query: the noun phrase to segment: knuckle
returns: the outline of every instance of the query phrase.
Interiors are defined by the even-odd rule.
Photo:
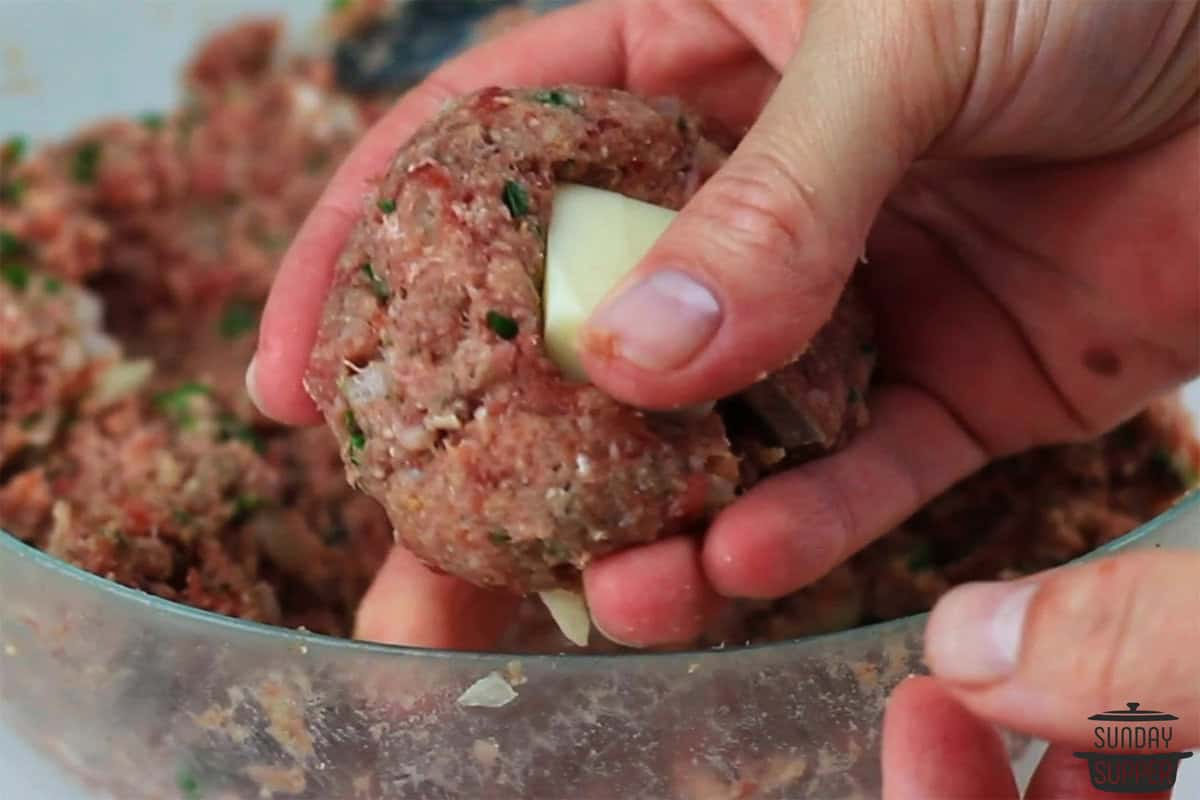
[[[747,262],[744,267],[779,269],[792,274],[801,272],[800,265],[813,263],[830,264],[826,257],[827,241],[820,228],[810,198],[811,190],[791,175],[789,166],[779,157],[766,151],[755,151],[733,159],[705,186],[706,200],[702,207],[703,223],[708,223],[723,250],[734,250],[739,259]]]
[[[1146,678],[1145,667],[1137,659],[1146,655],[1144,647],[1139,650],[1139,641],[1144,637],[1140,622],[1155,614],[1148,586],[1139,557],[1105,560],[1093,566],[1070,570],[1051,576],[1037,596],[1031,609],[1031,657],[1028,663],[1038,670],[1037,681],[1094,702],[1105,698],[1115,702],[1128,691],[1138,688],[1129,684]]]

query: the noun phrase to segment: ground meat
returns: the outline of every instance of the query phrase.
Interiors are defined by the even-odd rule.
[[[690,647],[740,645],[822,634],[927,611],[950,587],[967,581],[1009,579],[1055,567],[1080,556],[1128,532],[1167,509],[1189,488],[1200,486],[1200,449],[1187,414],[1173,398],[1160,401],[1112,432],[1091,442],[1045,447],[998,461],[948,490],[888,534],[814,584],[778,600],[738,600],[729,604]],[[571,649],[540,603],[528,600],[505,638],[504,646],[517,652],[553,652]],[[614,652],[622,648],[602,641],[592,649]]]
[[[359,598],[391,545],[391,527],[377,503],[347,486],[334,437],[326,430],[289,431],[257,416],[243,390],[242,375],[254,345],[258,314],[282,251],[339,162],[377,110],[334,90],[327,61],[276,58],[277,24],[254,22],[216,34],[187,72],[188,100],[177,112],[94,124],[68,141],[24,154],[21,147],[0,144],[0,271],[0,526],[86,569],[141,589],[224,614],[348,635]],[[108,310],[102,327],[98,298],[75,284],[86,279]],[[122,350],[101,331],[113,331]]]
[[[254,23],[216,35],[187,74],[188,101],[176,112],[93,125],[67,141],[24,154],[19,138],[0,143],[0,527],[85,569],[200,608],[338,635],[349,635],[357,601],[391,545],[391,525],[375,501],[346,484],[341,455],[353,441],[321,429],[285,431],[254,415],[241,387],[242,370],[253,345],[257,314],[283,249],[339,161],[388,99],[364,101],[336,91],[326,60],[277,58],[275,24]],[[777,602],[738,602],[696,644],[739,643],[810,634],[923,610],[948,586],[964,580],[1013,576],[1071,559],[1160,512],[1195,480],[1200,456],[1177,409],[1160,405],[1097,442],[1039,450],[999,463],[960,485],[821,582]],[[861,402],[873,353],[866,321],[843,306],[805,358],[754,396],[722,401],[713,429],[689,434],[717,441],[720,424],[739,464],[743,486],[811,452],[795,438],[838,442],[866,418]],[[528,458],[531,470],[546,472],[564,463],[575,473],[594,471],[597,461],[560,450],[531,454],[515,444],[531,435],[527,427],[493,451],[485,438],[473,450],[475,474],[486,474],[495,461]],[[556,651],[567,646],[537,601],[527,604],[506,648]],[[404,433],[408,446],[434,437],[452,445],[461,434],[444,414]],[[545,224],[547,189],[528,186],[533,210],[524,221]],[[353,370],[353,392],[378,391],[379,372]],[[581,176],[564,167],[569,177],[611,186],[619,179],[598,168]],[[819,353],[839,353],[828,363],[844,363],[857,346],[859,358],[842,372],[827,369]],[[556,494],[546,506],[571,517],[570,497]],[[707,499],[698,481],[684,495],[684,508]],[[465,373],[467,385],[488,386],[484,370]],[[645,428],[659,434],[675,422],[646,418]],[[679,112],[661,104],[656,113],[678,124]],[[805,412],[803,428],[779,408]],[[453,414],[466,429],[477,414]],[[695,185],[690,181],[671,202],[678,204]],[[503,358],[478,364],[508,369]],[[454,351],[431,348],[443,360]]]
[[[687,421],[635,411],[587,385],[567,381],[545,353],[541,339],[541,286],[552,193],[557,180],[585,183],[678,209],[725,157],[674,104],[654,105],[621,91],[573,87],[532,90],[487,89],[455,102],[406,143],[366,205],[364,215],[340,259],[307,378],[308,389],[342,442],[351,481],[383,502],[402,541],[428,563],[482,585],[530,591],[577,583],[580,570],[595,556],[672,533],[696,529],[734,495],[738,468],[720,417],[712,411]],[[857,356],[870,329],[861,310],[846,311],[801,362],[757,386],[747,405],[760,412],[787,446],[831,447],[864,416],[861,402],[847,415],[848,396],[865,388],[870,364]],[[803,429],[783,420],[778,410],[801,420]]]
[[[14,460],[33,457],[31,451],[49,446],[64,422],[77,412],[101,376],[120,361],[120,350],[116,342],[101,331],[100,302],[89,293],[12,258],[0,261],[0,376],[0,476],[11,470]],[[26,245],[8,235],[9,248],[20,252]]]

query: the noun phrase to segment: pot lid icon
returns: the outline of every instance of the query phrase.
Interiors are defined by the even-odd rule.
[[[1174,721],[1179,718],[1174,715],[1154,710],[1141,710],[1139,702],[1126,702],[1127,709],[1106,711],[1090,716],[1089,720],[1120,722],[1136,722]]]

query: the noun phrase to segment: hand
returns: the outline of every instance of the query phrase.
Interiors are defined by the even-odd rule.
[[[618,295],[598,311],[590,326],[616,343],[615,357],[584,356],[591,378],[617,398],[648,407],[693,402],[732,392],[799,351],[826,318],[866,241],[865,289],[879,316],[881,382],[870,399],[874,422],[844,451],[763,483],[719,516],[704,540],[671,539],[604,558],[584,574],[588,599],[598,624],[621,641],[645,644],[689,639],[721,596],[775,597],[809,583],[895,525],[924,502],[990,459],[1035,445],[1095,435],[1200,368],[1197,212],[1198,169],[1196,3],[1056,2],[812,1],[599,0],[557,13],[460,57],[400,101],[349,156],[286,255],[264,315],[249,385],[264,411],[288,423],[318,420],[300,384],[335,258],[355,218],[365,182],[381,172],[398,146],[448,98],[490,84],[582,83],[623,86],[641,94],[674,94],[731,128],[749,131],[728,165],[704,186]],[[386,632],[363,623],[362,634],[425,644],[403,619],[471,591],[450,581],[413,580],[410,586],[377,586],[364,606],[364,618],[390,620]],[[718,313],[702,313],[656,295],[650,276],[663,267],[685,272],[717,300]],[[415,565],[401,552],[397,571],[411,577]],[[662,307],[648,328],[638,307]],[[394,604],[388,613],[371,609],[380,596]]]
[[[895,691],[888,707],[884,731],[884,800],[1016,800],[1018,796],[1003,747],[990,722],[1052,741],[1028,789],[1026,800],[1105,798],[1090,785],[1086,761],[1072,757],[1075,750],[1094,750],[1091,715],[1132,701],[1176,715],[1169,752],[1200,747],[1200,700],[1196,675],[1200,673],[1200,625],[1196,576],[1200,574],[1200,554],[1158,551],[1123,555],[1010,583],[974,583],[951,590],[936,606],[926,632],[926,656],[936,678],[910,678]],[[1197,769],[1190,761],[1183,761],[1179,770]]]

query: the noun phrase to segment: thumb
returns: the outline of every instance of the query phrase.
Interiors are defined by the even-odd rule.
[[[1084,746],[1091,741],[1096,724],[1088,716],[1135,701],[1144,707],[1176,715],[1170,749],[1179,750],[1200,746],[1200,619],[1196,614],[1200,596],[1196,578],[1200,573],[1200,554],[1194,552],[1157,550],[1115,556],[1013,582],[968,584],[950,591],[934,608],[926,632],[926,658],[932,670],[969,710],[981,717],[1055,742]]]
[[[798,357],[819,327],[827,320],[862,250],[868,229],[885,196],[953,114],[947,83],[967,74],[966,64],[949,68],[936,54],[943,50],[965,59],[965,50],[939,41],[931,32],[939,15],[955,14],[954,3],[930,3],[928,14],[907,14],[918,1],[898,10],[888,3],[834,0],[813,5],[804,35],[777,88],[756,123],[724,166],[697,193],[638,267],[594,313],[582,336],[585,367],[594,382],[621,400],[646,407],[669,407],[729,394]]]

